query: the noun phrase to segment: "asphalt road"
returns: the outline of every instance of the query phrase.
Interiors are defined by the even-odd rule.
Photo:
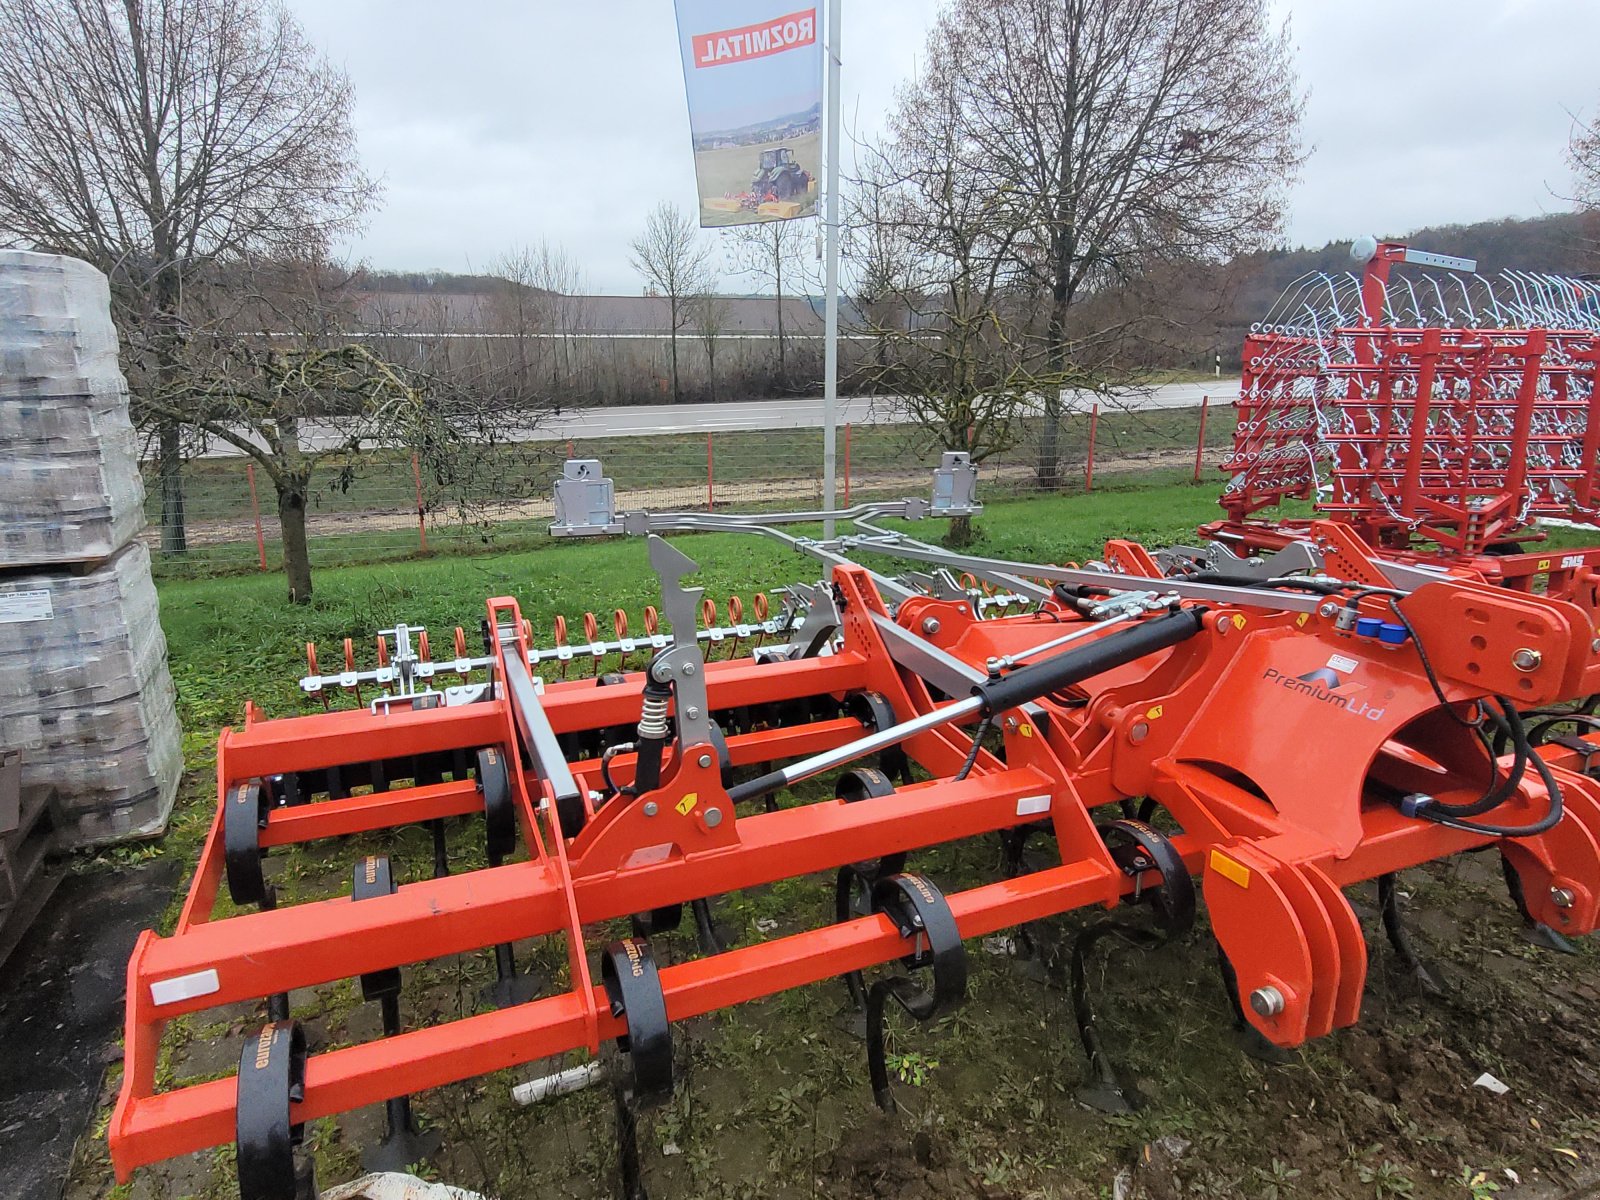
[[[634,437],[668,434],[814,429],[823,426],[823,401],[820,397],[785,400],[573,409],[548,417],[536,426],[506,431],[509,440],[535,442]],[[1210,382],[1175,384],[1124,394],[1111,403],[1133,411],[1198,407],[1206,395],[1215,403],[1230,403],[1238,398],[1239,379],[1225,378]],[[838,424],[906,424],[907,416],[890,397],[840,397],[837,407]],[[302,424],[302,438],[307,448],[320,449],[338,444],[344,438],[337,422]],[[1086,412],[1098,397],[1085,392],[1069,396],[1068,409]],[[213,444],[206,457],[231,457],[239,452],[229,445]]]

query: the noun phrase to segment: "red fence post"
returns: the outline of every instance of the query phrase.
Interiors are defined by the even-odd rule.
[[[414,451],[412,461],[415,490],[416,511],[418,516],[420,549],[423,554],[428,553],[425,522],[425,513],[420,478],[420,470],[418,454]]]
[[[844,427],[843,458],[843,474],[844,506],[847,510],[850,506],[851,484],[851,435],[852,425],[848,422]]]
[[[1200,410],[1199,427],[1195,460],[1193,480],[1197,484],[1201,478],[1203,454],[1205,446],[1205,440],[1209,400],[1209,395],[1204,395]]]
[[[1085,487],[1086,493],[1092,491],[1093,481],[1094,463],[1099,407],[1097,403],[1092,408],[1089,430],[1088,444],[1085,479]]]
[[[707,503],[708,511],[714,511],[714,469],[713,446],[713,435],[708,432],[706,441],[707,449]]]
[[[258,551],[259,568],[263,573],[268,569],[265,550],[263,528],[259,508],[257,489],[253,463],[247,463],[247,473]]]

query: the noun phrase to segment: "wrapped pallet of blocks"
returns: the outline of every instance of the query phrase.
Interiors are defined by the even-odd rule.
[[[0,833],[0,918],[27,899],[19,864],[30,868],[41,847],[69,849],[153,836],[164,831],[181,774],[181,741],[148,550],[141,542],[144,494],[106,277],[87,264],[64,256],[0,250],[0,523],[0,729],[0,756],[15,752],[20,758],[19,819],[15,830]]]

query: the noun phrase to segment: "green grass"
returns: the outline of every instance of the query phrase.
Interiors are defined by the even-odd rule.
[[[610,609],[622,606],[637,623],[645,604],[659,604],[656,579],[647,567],[645,543],[640,538],[558,543],[544,535],[535,547],[510,553],[468,555],[443,552],[416,561],[320,569],[313,603],[298,608],[285,603],[282,581],[276,574],[193,580],[162,579],[160,601],[185,728],[209,741],[221,726],[240,721],[245,700],[254,699],[273,716],[306,710],[296,682],[305,671],[304,643],[317,641],[325,670],[337,663],[344,637],[355,638],[360,659],[371,664],[373,633],[401,621],[428,627],[442,652],[455,625],[465,626],[475,644],[486,597],[508,595],[517,598],[539,641],[548,643],[553,617],[565,614],[577,640],[583,611],[594,610],[608,628]],[[1158,543],[1192,537],[1195,525],[1218,516],[1213,486],[1172,483],[1154,487],[1103,486],[1092,494],[993,502],[977,521],[973,554],[1060,561],[1095,557],[1108,537],[1126,537]],[[699,581],[720,607],[735,592],[747,601],[755,591],[821,577],[820,565],[766,540],[737,534],[676,537],[675,542],[703,566]],[[943,537],[944,522],[928,521],[906,528],[926,541]]]
[[[415,558],[421,550],[413,521],[418,491],[408,454],[383,451],[327,458],[313,480],[311,503],[313,566]],[[157,557],[157,575],[180,576],[243,573],[259,569],[247,465],[240,459],[197,459],[185,464],[185,498],[193,545],[182,558]],[[713,469],[718,494],[745,510],[751,509],[751,481],[788,484],[778,508],[820,503],[821,433],[818,429],[716,434],[712,437]],[[1151,481],[1189,477],[1165,456],[1182,455],[1185,463],[1198,438],[1199,409],[1129,412],[1106,409],[1097,422],[1097,482],[1151,469],[1155,459],[1167,469]],[[697,501],[707,479],[707,438],[701,433],[587,440],[571,443],[575,456],[599,459],[624,495],[644,489],[694,488]],[[907,476],[931,473],[942,451],[927,434],[910,426],[862,425],[849,431],[851,500],[905,494]],[[453,490],[475,504],[547,499],[567,451],[567,443],[527,443],[487,448]],[[451,524],[441,488],[424,474],[421,481],[424,502],[432,516],[429,548],[449,548],[452,553],[533,549],[542,542],[543,523],[524,519],[500,520],[486,526]],[[1030,487],[1040,422],[1023,422],[1017,444],[983,464],[984,494],[997,497]],[[1088,417],[1074,414],[1061,426],[1062,474],[1077,487],[1087,455]],[[280,554],[275,494],[264,471],[255,470],[255,488],[270,569],[278,569]],[[1234,424],[1225,410],[1208,420],[1205,442],[1213,451],[1229,445]],[[160,489],[153,475],[146,479],[146,513],[152,525],[160,522]],[[374,513],[403,519],[401,529],[372,528]],[[328,519],[349,521],[350,532],[326,533]],[[844,438],[840,437],[840,472],[844,473]]]

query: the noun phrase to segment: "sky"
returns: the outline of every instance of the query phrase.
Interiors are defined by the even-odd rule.
[[[362,160],[384,182],[384,204],[346,251],[376,268],[483,272],[513,248],[547,239],[580,262],[590,291],[634,294],[643,284],[629,264],[628,244],[662,198],[693,210],[696,195],[673,4],[667,0],[286,0],[314,42],[352,77]],[[1271,0],[1278,16],[1290,20],[1299,77],[1310,91],[1303,132],[1312,154],[1291,197],[1285,240],[1297,245],[1403,232],[1425,224],[1535,215],[1568,209],[1569,173],[1562,156],[1574,115],[1600,115],[1600,3],[1595,0]],[[899,82],[914,75],[939,0],[844,0],[842,50],[845,129],[868,136],[880,128]]]

